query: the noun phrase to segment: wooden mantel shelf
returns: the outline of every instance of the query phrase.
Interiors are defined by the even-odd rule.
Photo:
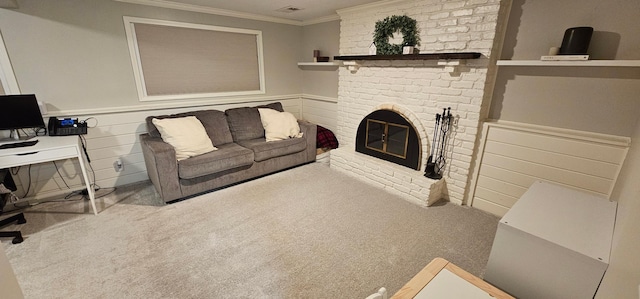
[[[458,53],[438,53],[416,54],[383,55],[361,55],[339,56],[334,56],[334,60],[346,60],[350,61],[359,60],[446,60],[469,59],[476,59],[481,57],[481,53],[475,52],[460,52]]]

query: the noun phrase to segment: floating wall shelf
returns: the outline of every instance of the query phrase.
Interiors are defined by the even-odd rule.
[[[304,66],[323,67],[328,67],[339,66],[343,63],[340,62],[335,61],[331,62],[300,62],[296,64],[299,66]]]
[[[640,67],[640,60],[597,60],[575,61],[552,61],[530,60],[501,60],[497,61],[497,66],[543,66],[560,67],[564,66],[585,67]]]
[[[439,53],[417,54],[409,54],[387,55],[361,55],[339,56],[334,56],[334,60],[346,60],[350,61],[359,60],[449,60],[472,59],[476,59],[481,57],[481,53],[473,52],[462,52],[458,53]]]

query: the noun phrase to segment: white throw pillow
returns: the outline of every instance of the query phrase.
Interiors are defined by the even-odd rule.
[[[186,159],[190,157],[202,154],[216,150],[207,134],[205,129],[201,122],[194,116],[160,119],[153,118],[152,122],[161,134],[162,139],[174,147],[176,154],[176,158],[178,161]]]
[[[260,114],[262,124],[265,130],[265,137],[267,142],[292,138],[298,138],[302,137],[303,133],[301,133],[299,125],[294,115],[288,112],[280,112],[276,110],[267,108],[259,108],[258,110]]]

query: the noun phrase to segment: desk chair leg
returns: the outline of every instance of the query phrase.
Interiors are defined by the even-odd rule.
[[[0,220],[0,227],[7,225],[13,222],[17,222],[17,224],[22,224],[26,223],[26,220],[23,213],[18,213],[20,214],[17,214],[2,220]],[[13,238],[12,243],[15,244],[21,243],[24,240],[20,231],[10,231],[8,232],[0,232],[0,237],[11,237]]]

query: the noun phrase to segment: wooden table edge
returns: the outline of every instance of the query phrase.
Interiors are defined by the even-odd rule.
[[[501,299],[513,299],[515,298],[501,290],[459,267],[440,257],[434,259],[417,274],[398,291],[390,299],[408,299],[413,298],[439,273],[442,269],[446,269],[464,279],[470,283],[488,293],[490,296]]]

